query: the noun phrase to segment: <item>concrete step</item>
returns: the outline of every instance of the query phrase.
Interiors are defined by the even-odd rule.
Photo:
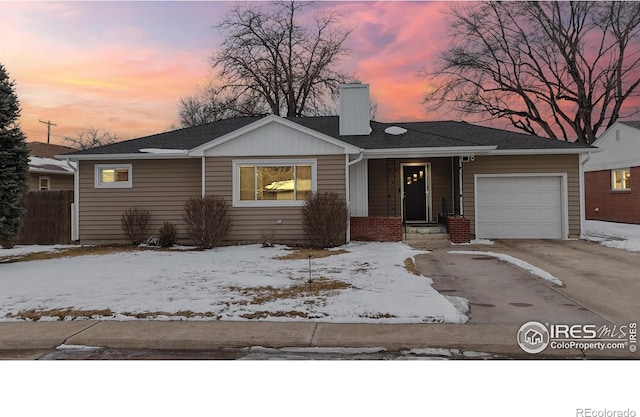
[[[426,225],[418,225],[420,226],[408,225],[406,227],[406,235],[413,234],[418,234],[422,235],[431,234],[446,234],[446,229],[443,225],[435,224],[430,224]]]
[[[444,233],[439,233],[423,234],[413,233],[411,234],[407,233],[404,237],[404,241],[409,243],[430,242],[449,242],[448,234]]]

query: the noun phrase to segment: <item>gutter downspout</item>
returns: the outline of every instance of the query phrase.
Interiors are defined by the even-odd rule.
[[[364,158],[364,148],[359,148],[359,157],[352,161],[349,161],[349,154],[345,154],[346,163],[345,174],[345,191],[348,211],[350,216],[350,208],[351,204],[350,199],[350,167],[355,164],[361,162]],[[350,242],[350,220],[347,225],[346,240],[348,242]]]
[[[585,206],[585,195],[584,172],[584,166],[590,159],[591,152],[589,152],[584,156],[579,157],[582,159],[579,165],[579,181],[580,203],[580,238],[582,239],[586,238],[585,231],[585,223],[586,219]]]
[[[201,167],[201,194],[202,198],[205,198],[206,188],[205,173],[206,165],[205,161],[205,156],[203,156],[201,162],[202,160]]]
[[[76,161],[76,168],[69,162],[69,159],[65,159],[66,165],[73,171],[74,175],[74,202],[72,203],[71,214],[72,212],[71,227],[71,241],[74,242],[79,241],[79,165],[80,161]]]
[[[463,165],[462,158],[458,156],[459,174],[459,206],[460,216],[464,216],[463,199]]]

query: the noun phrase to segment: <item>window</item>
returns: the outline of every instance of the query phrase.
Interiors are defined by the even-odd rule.
[[[50,177],[39,177],[39,191],[46,191],[50,190]]]
[[[611,171],[612,181],[612,190],[616,191],[621,190],[630,190],[630,180],[631,174],[630,169],[618,169]]]
[[[233,180],[234,186],[234,206],[301,206],[307,195],[316,191],[316,160],[274,161],[261,160],[259,161],[234,161],[234,176]]]
[[[103,165],[95,165],[95,188],[132,188],[132,164],[126,164],[118,165],[112,164],[107,164]]]

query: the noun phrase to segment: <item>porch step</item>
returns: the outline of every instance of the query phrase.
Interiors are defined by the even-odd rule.
[[[425,225],[416,225],[418,226],[410,225],[406,225],[406,235],[415,234],[419,235],[442,234],[446,234],[446,229],[443,225],[437,224],[429,224]]]
[[[408,226],[406,228],[406,233],[404,236],[404,240],[408,242],[418,243],[423,242],[423,243],[428,242],[432,243],[439,242],[448,242],[448,235],[444,226],[437,224],[428,224],[430,225]]]

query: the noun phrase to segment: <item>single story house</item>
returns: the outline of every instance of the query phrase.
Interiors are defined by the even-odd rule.
[[[581,235],[582,177],[580,155],[592,151],[591,147],[454,121],[387,123],[369,121],[369,85],[355,83],[342,86],[339,116],[287,118],[276,116],[234,118],[76,152],[65,157],[79,164],[75,180],[76,237],[81,243],[118,241],[124,238],[120,225],[121,214],[130,207],[140,207],[151,211],[154,231],[165,221],[171,221],[183,231],[182,208],[188,198],[212,195],[224,197],[228,201],[232,221],[229,242],[257,242],[265,232],[274,233],[276,242],[304,242],[301,211],[307,192],[334,192],[346,199],[350,212],[350,237],[354,240],[402,240],[402,225],[435,223],[441,213],[462,215],[470,220],[471,235],[480,238],[525,238],[564,239]]]
[[[640,121],[617,121],[602,134],[592,145],[598,147],[601,151],[585,157],[584,165],[585,177],[585,219],[640,224],[640,168]]]
[[[64,154],[76,151],[76,149],[64,146],[40,142],[28,142],[27,146],[29,150],[29,182],[28,180],[29,191],[46,191],[73,190],[74,184],[74,176],[75,168],[73,164],[64,160]],[[61,155],[57,159],[56,155]]]

